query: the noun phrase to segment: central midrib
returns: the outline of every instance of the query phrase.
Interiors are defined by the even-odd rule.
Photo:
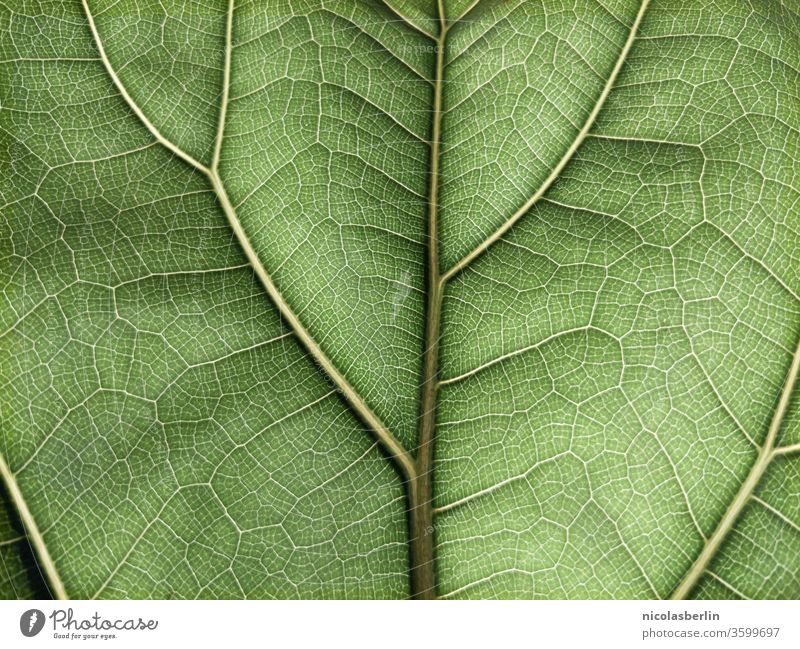
[[[589,133],[609,94],[626,60],[651,0],[642,0],[627,38],[599,98],[570,146],[542,184],[521,207],[486,239],[443,274],[439,266],[438,249],[438,202],[440,149],[445,46],[448,27],[456,23],[474,8],[477,2],[472,3],[467,11],[451,24],[447,24],[442,0],[438,0],[439,36],[435,39],[437,51],[434,85],[429,196],[428,203],[428,235],[426,328],[419,423],[416,484],[411,484],[409,490],[411,513],[411,557],[412,591],[414,597],[423,599],[436,598],[436,587],[433,536],[434,530],[432,500],[433,445],[435,433],[435,415],[439,382],[439,346],[442,301],[445,285],[504,235],[543,196],[571,159]],[[781,448],[776,444],[800,371],[800,340],[786,376],[765,440],[751,469],[710,537],[687,572],[671,594],[671,599],[684,599],[690,596],[753,495],[766,470],[776,456],[800,451],[800,444]]]
[[[439,33],[435,40],[436,56],[434,76],[427,225],[427,235],[425,331],[416,460],[416,485],[409,490],[411,583],[413,597],[420,599],[432,599],[436,597],[435,564],[433,542],[434,532],[432,498],[432,476],[439,366],[439,347],[443,285],[439,264],[438,228],[439,173],[445,50],[448,26],[442,0],[437,1]]]
[[[436,50],[431,136],[430,181],[428,198],[427,249],[427,283],[424,345],[415,478],[409,481],[408,494],[410,514],[410,552],[412,596],[421,599],[436,598],[436,582],[434,553],[433,490],[434,449],[439,373],[440,336],[442,303],[445,286],[450,280],[464,270],[507,232],[544,194],[573,156],[591,129],[623,66],[651,0],[642,0],[625,42],[599,97],[575,138],[546,179],[524,204],[489,236],[454,265],[442,273],[439,264],[438,243],[438,214],[440,150],[445,54],[448,29],[461,20],[477,6],[478,0],[474,1],[460,16],[448,24],[442,0],[437,0],[438,37],[434,38]]]

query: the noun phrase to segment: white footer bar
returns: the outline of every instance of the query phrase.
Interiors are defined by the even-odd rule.
[[[155,649],[179,647],[316,647],[339,646],[376,649],[409,649],[410,645],[431,647],[436,643],[455,648],[512,646],[516,649],[569,646],[620,648],[682,646],[689,647],[800,648],[800,601],[729,602],[725,601],[692,602],[590,601],[424,602],[258,601],[104,601],[98,602],[0,601],[0,648],[12,648],[100,646]]]

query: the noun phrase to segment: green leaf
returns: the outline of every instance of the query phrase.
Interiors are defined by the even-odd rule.
[[[526,598],[800,597],[800,416],[795,392],[800,322],[800,6],[795,2],[597,0],[568,2],[519,0],[177,1],[26,0],[2,7],[0,279],[0,597],[369,598],[419,597]]]
[[[37,599],[49,597],[47,586],[37,569],[37,565],[29,547],[24,530],[14,513],[13,504],[4,487],[0,492],[0,599]]]

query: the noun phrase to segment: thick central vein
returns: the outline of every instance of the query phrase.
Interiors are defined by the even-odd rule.
[[[439,177],[443,83],[447,26],[443,1],[438,0],[439,35],[436,42],[431,138],[431,148],[427,222],[427,285],[426,318],[418,432],[418,446],[416,464],[416,488],[414,493],[410,493],[411,515],[411,560],[412,592],[415,598],[430,599],[436,596],[433,544],[432,476],[439,365],[439,346],[443,289],[439,267],[438,226]]]

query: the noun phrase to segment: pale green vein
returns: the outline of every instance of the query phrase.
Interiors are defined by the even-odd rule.
[[[728,582],[715,573],[711,571],[707,571],[707,574],[725,588],[738,597],[745,600],[751,599],[745,595],[740,591],[733,586]]]
[[[83,5],[91,30],[105,67],[114,84],[130,108],[160,143],[177,156],[205,175],[209,180],[225,215],[244,253],[261,283],[286,322],[321,369],[329,376],[352,409],[373,432],[387,452],[396,462],[405,480],[413,480],[415,476],[415,465],[410,455],[323,351],[285,300],[262,264],[240,221],[230,200],[217,169],[223,142],[229,90],[223,88],[213,159],[211,167],[204,165],[163,136],[147,117],[130,95],[116,73],[107,56],[87,2],[82,0]],[[232,35],[234,0],[229,0],[226,28],[223,80],[229,85],[232,53]]]
[[[334,382],[343,396],[360,417],[370,428],[390,455],[397,463],[405,479],[411,481],[415,476],[414,462],[410,455],[378,417],[320,347],[287,303],[262,264],[243,227],[228,196],[223,183],[219,176],[214,172],[209,176],[223,211],[247,258],[259,279],[286,322],[321,368]]]
[[[481,0],[473,0],[473,2],[464,9],[460,15],[451,21],[450,26],[451,26],[465,19],[468,14],[480,4]]]
[[[752,496],[752,500],[757,503],[777,517],[784,523],[798,532],[800,532],[800,526],[767,502],[757,496]]]
[[[776,448],[772,454],[776,456],[783,455],[787,455],[796,453],[800,453],[800,443],[790,445]]]
[[[775,455],[775,443],[789,406],[800,368],[800,341],[792,358],[791,364],[787,373],[779,401],[773,415],[765,440],[749,473],[718,524],[714,532],[706,543],[695,561],[672,594],[671,599],[684,599],[690,595],[700,578],[707,570],[722,544],[738,519],[746,504],[750,501],[759,482]]]
[[[382,0],[383,4],[389,11],[400,19],[404,24],[413,29],[433,40],[436,41],[437,37],[421,27],[404,15],[396,8],[393,5],[389,0]]]
[[[508,359],[521,355],[527,352],[532,351],[560,337],[576,332],[598,330],[591,325],[578,327],[556,332],[545,338],[523,348],[506,353],[482,364],[462,374],[446,379],[440,381],[438,385],[443,386],[459,382]]]
[[[97,49],[103,64],[113,83],[128,105],[142,123],[161,144],[175,155],[197,169],[208,174],[208,168],[193,157],[181,149],[164,136],[143,112],[136,102],[132,98],[116,73],[108,57],[96,26],[92,13],[86,0],[81,0]]]
[[[226,18],[222,93],[220,102],[219,115],[211,165],[211,169],[215,174],[218,168],[223,140],[224,129],[226,121],[226,115],[229,102],[232,49],[232,44],[233,18],[235,6],[235,0],[229,0],[228,8]]]
[[[58,571],[48,549],[43,537],[12,472],[6,462],[4,457],[0,453],[0,476],[5,484],[9,495],[15,506],[28,539],[36,555],[39,566],[48,584],[52,594],[56,599],[67,600],[68,596]]]
[[[628,36],[609,77],[599,97],[581,129],[558,163],[541,185],[523,205],[485,240],[442,275],[442,281],[446,282],[468,266],[511,229],[513,225],[527,213],[546,192],[561,173],[588,135],[613,87],[634,42],[640,25],[648,7],[650,0],[643,0],[638,13],[632,25]]]
[[[495,492],[506,486],[528,478],[529,475],[542,466],[555,461],[563,457],[573,455],[568,450],[543,460],[536,462],[522,473],[518,475],[512,476],[474,493],[470,494],[450,503],[433,509],[433,514],[439,515],[456,508],[467,504],[472,501]]]
[[[511,574],[518,574],[530,577],[534,573],[516,568],[506,568],[463,585],[449,592],[439,596],[439,599],[447,599],[466,591],[479,585],[490,582],[496,578]]]

